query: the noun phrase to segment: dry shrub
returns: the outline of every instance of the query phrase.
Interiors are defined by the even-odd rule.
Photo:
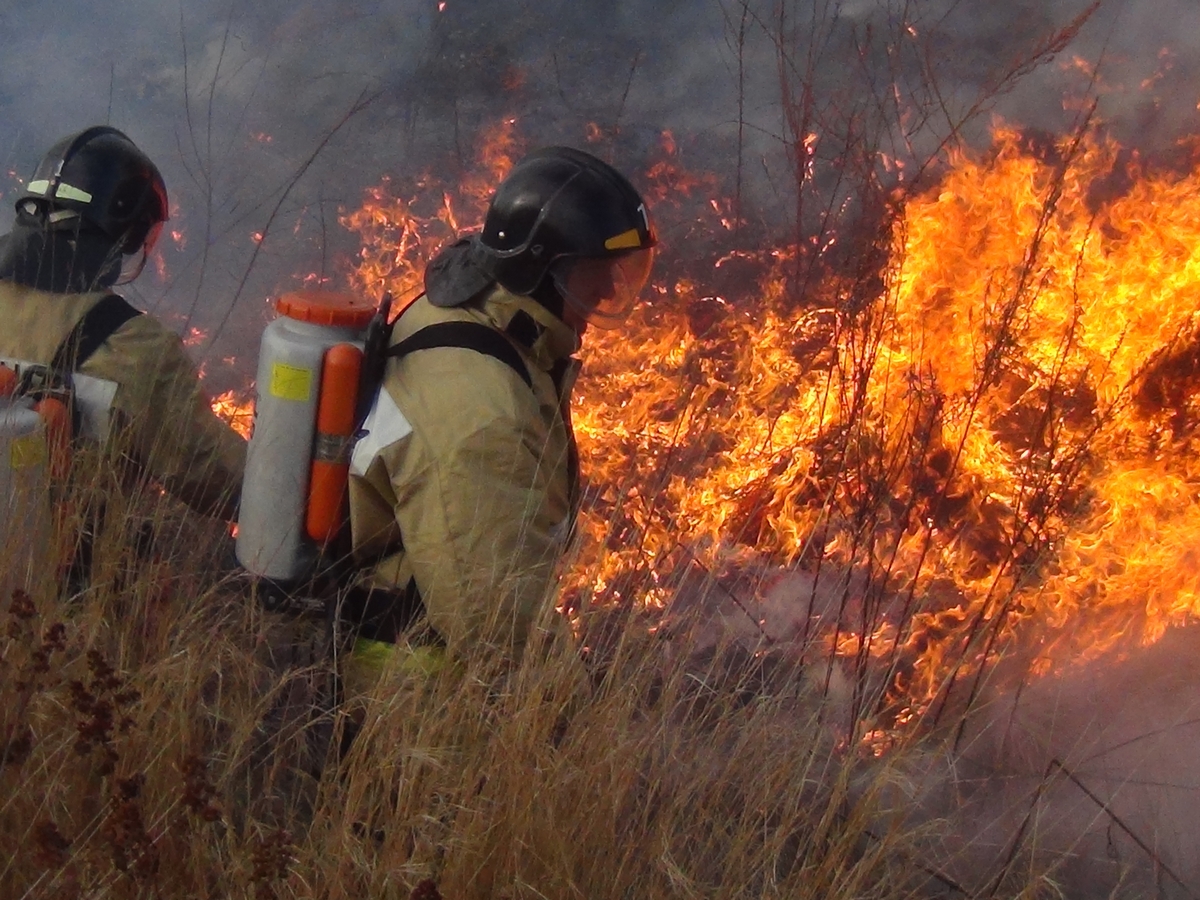
[[[124,484],[103,460],[86,454],[77,460],[70,484],[58,488],[59,529],[76,560],[91,556],[86,578],[48,549],[42,564],[50,576],[0,602],[5,628],[0,650],[0,796],[0,831],[10,851],[0,869],[0,894],[7,896],[224,896],[234,887],[267,877],[253,863],[273,800],[263,791],[256,806],[242,785],[251,782],[248,761],[269,759],[261,726],[276,698],[296,676],[275,674],[255,654],[261,623],[230,580],[228,537],[222,527],[198,518],[150,487]]]

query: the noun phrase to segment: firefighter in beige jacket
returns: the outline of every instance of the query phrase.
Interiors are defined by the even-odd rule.
[[[166,191],[157,168],[121,131],[96,126],[62,140],[50,149],[18,200],[16,224],[0,248],[0,358],[51,367],[61,374],[82,374],[112,384],[110,434],[122,455],[176,496],[200,512],[231,520],[235,515],[244,462],[244,441],[214,415],[200,386],[197,370],[186,354],[179,337],[152,317],[142,314],[110,290],[113,285],[137,277],[167,215]]]
[[[577,494],[577,460],[567,407],[577,365],[572,357],[588,324],[611,327],[624,318],[648,276],[655,241],[641,197],[620,173],[594,157],[569,148],[548,148],[522,159],[497,190],[481,234],[448,247],[426,270],[426,292],[396,320],[384,377],[352,455],[350,490],[351,522],[356,555],[367,567],[359,593],[346,606],[367,639],[437,647],[458,660],[482,649],[507,663],[517,659],[553,599],[553,571],[571,532]]]

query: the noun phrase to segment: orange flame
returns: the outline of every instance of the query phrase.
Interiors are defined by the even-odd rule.
[[[228,423],[239,435],[248,440],[252,430],[254,411],[254,402],[252,393],[228,390],[213,398],[211,402],[211,408],[216,415]]]
[[[890,666],[897,722],[926,709],[954,677],[1019,648],[1033,671],[1046,671],[1074,658],[1155,640],[1168,628],[1200,616],[1200,502],[1196,426],[1200,419],[1200,166],[1183,173],[1154,171],[1109,141],[1065,139],[1034,153],[1015,132],[1000,130],[986,158],[956,152],[937,190],[912,198],[894,224],[887,261],[874,281],[830,274],[797,298],[788,277],[813,248],[792,246],[724,252],[711,269],[669,263],[622,330],[589,334],[573,413],[588,480],[589,508],[580,527],[583,549],[566,578],[567,592],[650,606],[666,605],[685,570],[849,572],[842,612],[814,628],[823,647],[848,660],[873,659]],[[425,260],[464,223],[477,224],[492,186],[511,162],[514,123],[506,120],[459,193],[427,177],[406,193],[386,182],[341,221],[364,239],[356,280],[364,290],[416,296]],[[667,133],[662,157],[641,179],[657,216],[692,196],[710,232],[733,227],[716,178],[684,170]]]
[[[453,190],[430,175],[423,176],[410,185],[399,185],[387,177],[381,184],[369,190],[364,206],[339,217],[340,224],[363,237],[358,265],[350,274],[351,284],[365,295],[377,297],[390,289],[401,307],[419,295],[423,287],[424,266],[441,246],[453,240],[462,231],[480,227],[493,187],[512,166],[522,147],[516,133],[516,119],[506,119],[482,137],[476,156],[476,167],[456,184]]]

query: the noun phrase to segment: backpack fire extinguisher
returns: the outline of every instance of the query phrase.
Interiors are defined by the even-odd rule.
[[[255,410],[239,512],[236,552],[240,564],[251,574],[287,588],[310,576],[321,553],[337,536],[346,521],[346,489],[350,450],[354,431],[364,332],[375,309],[352,294],[310,290],[285,294],[275,303],[279,316],[267,326],[262,337],[256,383]]]
[[[117,295],[106,295],[87,311],[64,338],[49,364],[13,359],[0,359],[0,597],[6,598],[13,589],[28,589],[36,577],[56,573],[62,561],[54,552],[47,553],[53,531],[51,485],[65,481],[71,461],[72,443],[76,436],[102,441],[108,434],[112,404],[117,387],[114,382],[79,374],[77,370],[123,324],[141,313]]]

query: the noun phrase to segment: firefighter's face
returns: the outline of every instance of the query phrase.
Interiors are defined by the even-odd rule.
[[[648,278],[653,258],[653,248],[643,248],[619,255],[601,258],[565,258],[555,263],[551,270],[556,284],[564,299],[564,312],[570,310],[581,320],[601,328],[614,328],[624,320],[636,301]]]

